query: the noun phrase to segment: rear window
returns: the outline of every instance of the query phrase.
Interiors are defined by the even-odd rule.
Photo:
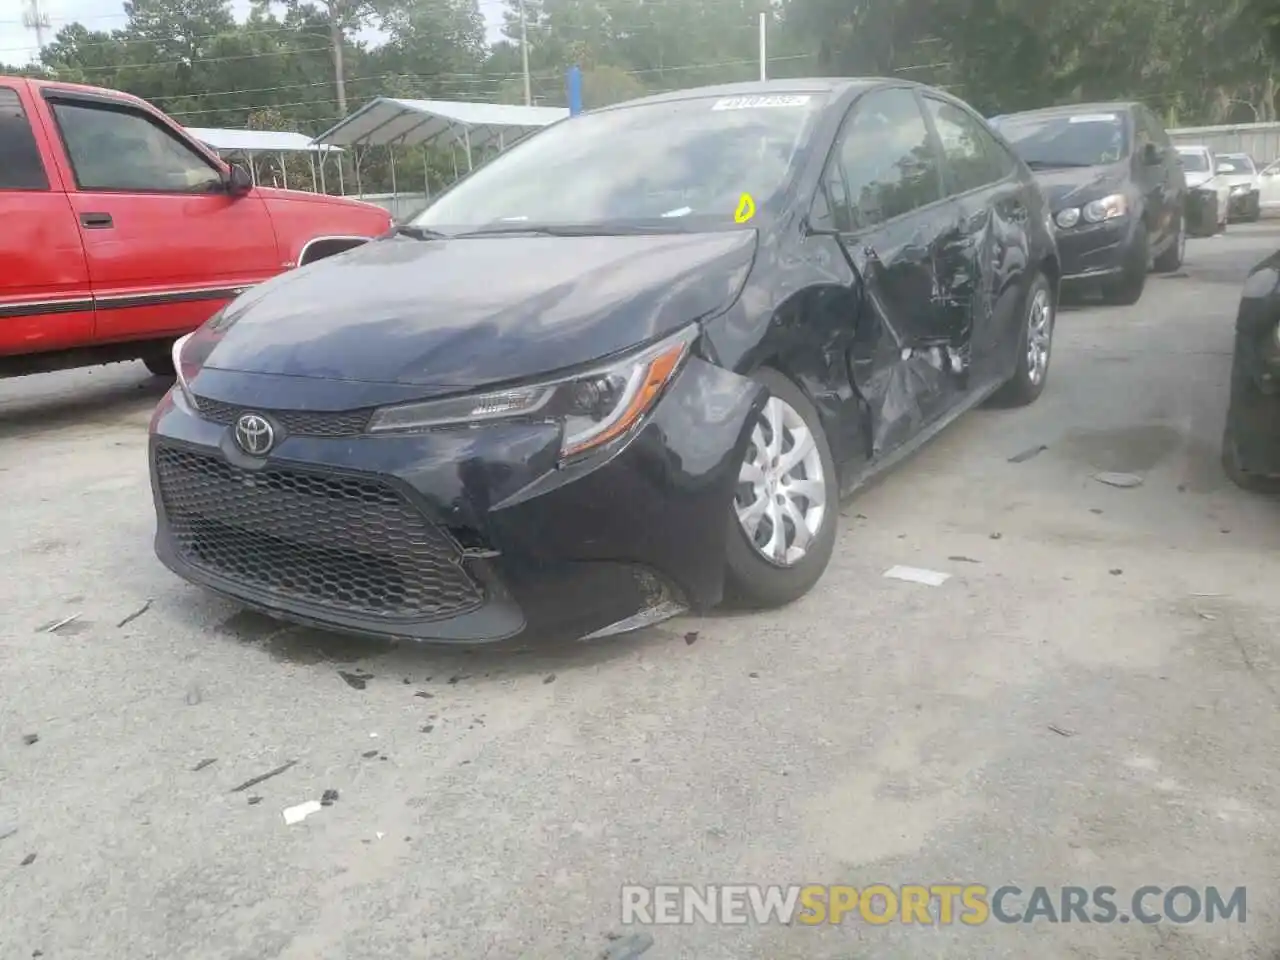
[[[1208,155],[1200,151],[1186,151],[1178,150],[1179,159],[1183,168],[1188,172],[1208,172],[1210,168]]]
[[[17,91],[10,87],[0,86],[0,190],[47,190],[49,185],[42,159],[29,121]]]
[[[1218,169],[1220,173],[1237,174],[1255,174],[1256,170],[1250,158],[1242,156],[1227,156],[1218,156]]]

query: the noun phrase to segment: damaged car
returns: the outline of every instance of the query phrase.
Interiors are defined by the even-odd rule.
[[[1231,220],[1242,220],[1246,222],[1257,222],[1261,215],[1260,190],[1260,177],[1251,156],[1243,153],[1222,153],[1215,156],[1218,176],[1228,189],[1228,215]]]
[[[1152,112],[1141,103],[1100,103],[1059,106],[994,117],[991,121],[1035,173],[1051,205],[1066,286],[1100,288],[1106,302],[1129,306],[1140,301],[1149,271],[1172,272],[1181,267],[1189,225],[1185,218],[1186,179],[1166,130]]]
[[[1236,318],[1228,407],[1221,454],[1225,473],[1239,487],[1256,493],[1280,494],[1280,252],[1276,252],[1253,268],[1245,282]]]
[[[526,632],[580,638],[608,635],[724,599],[764,608],[799,599],[824,573],[836,542],[839,501],[985,399],[1024,405],[1038,398],[1048,379],[1060,268],[1046,205],[1030,171],[976,113],[946,93],[896,80],[782,80],[680,91],[613,106],[559,121],[497,155],[385,238],[262,284],[174,347],[177,381],[152,416],[149,451],[159,558],[179,576],[285,620],[373,636],[460,642],[496,641]]]

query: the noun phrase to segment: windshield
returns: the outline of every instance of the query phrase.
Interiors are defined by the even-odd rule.
[[[1218,169],[1220,173],[1235,174],[1255,174],[1256,170],[1250,158],[1243,156],[1218,156]]]
[[[1119,162],[1128,152],[1128,134],[1122,114],[1103,114],[1059,115],[1049,116],[1033,114],[1015,115],[1000,118],[993,123],[1029,166],[1047,167],[1092,166]]]
[[[677,228],[686,218],[727,223],[743,222],[766,207],[780,194],[826,96],[808,94],[717,98],[707,97],[618,108],[583,114],[543,130],[498,156],[437,199],[413,221],[414,225],[450,232],[471,229],[517,229],[522,225],[587,225],[662,220]]]
[[[1179,150],[1179,159],[1185,171],[1194,173],[1203,172],[1208,172],[1210,168],[1207,154],[1199,151],[1183,151]]]

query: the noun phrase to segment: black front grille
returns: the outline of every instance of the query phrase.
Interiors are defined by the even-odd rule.
[[[372,414],[369,409],[343,412],[325,412],[294,410],[265,411],[254,408],[253,412],[264,413],[281,426],[287,433],[302,436],[333,438],[359,435],[365,431]],[[204,419],[229,426],[251,409],[202,397],[195,397],[198,413]]]
[[[220,457],[162,445],[154,452],[159,492],[178,553],[186,562],[256,590],[364,616],[404,619],[438,619],[467,612],[483,603],[483,592],[462,567],[459,549],[399,492],[379,479],[323,473],[278,466],[252,471],[237,468]]]

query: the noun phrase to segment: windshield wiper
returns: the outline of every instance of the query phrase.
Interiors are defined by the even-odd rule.
[[[1026,164],[1033,169],[1079,168],[1093,166],[1094,164],[1080,162],[1068,161],[1026,160]]]
[[[392,235],[405,236],[418,240],[446,239],[447,235],[430,229],[410,224],[395,224],[392,229]]]
[[[531,234],[558,237],[577,237],[641,235],[678,232],[675,226],[664,228],[654,225],[582,224],[505,224],[500,226],[485,227],[453,235],[462,238],[502,235]]]

